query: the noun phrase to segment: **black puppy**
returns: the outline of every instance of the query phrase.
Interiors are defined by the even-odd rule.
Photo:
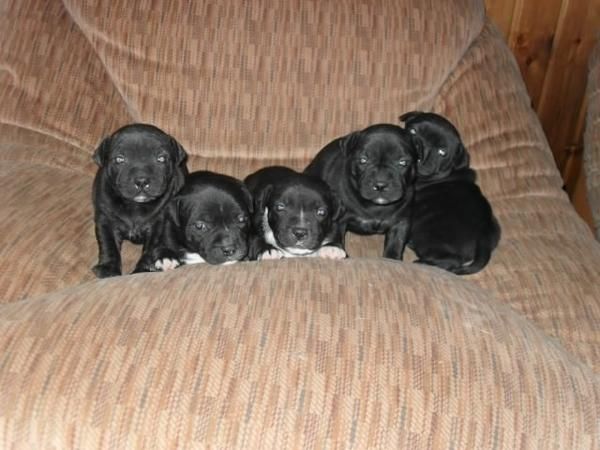
[[[248,251],[248,239],[252,206],[252,199],[248,190],[241,181],[229,176],[206,171],[199,171],[189,175],[181,192],[173,198],[167,207],[165,227],[161,249],[156,255],[155,267],[159,270],[170,270],[182,264],[208,263],[213,264],[231,264],[246,258]]]
[[[245,183],[254,197],[255,207],[253,218],[253,231],[251,259],[276,259],[288,257],[309,256],[336,259],[346,258],[337,229],[336,222],[341,212],[340,204],[326,183],[315,177],[297,172],[285,167],[273,166],[261,169],[245,178]]]
[[[325,180],[340,199],[346,210],[340,220],[340,232],[342,239],[347,230],[360,234],[385,234],[384,257],[401,260],[410,228],[410,207],[413,200],[416,157],[414,148],[409,134],[399,126],[388,124],[378,124],[334,140],[321,150],[304,172]]]
[[[95,213],[95,228],[99,251],[99,263],[92,269],[98,278],[121,275],[121,259],[120,252],[122,241],[128,240],[136,244],[143,244],[143,250],[134,272],[151,271],[154,263],[151,254],[156,245],[162,228],[163,207],[183,186],[187,169],[185,163],[187,154],[176,140],[156,127],[145,124],[131,124],[121,128],[103,141],[94,153],[94,159],[99,167],[93,186],[93,201]]]
[[[406,128],[413,137],[418,155],[416,190],[411,236],[408,246],[414,250],[418,257],[416,262],[438,266],[459,275],[474,273],[481,270],[488,262],[492,252],[499,242],[500,228],[492,212],[491,206],[477,185],[475,172],[469,168],[469,156],[455,127],[445,117],[432,113],[410,112],[400,116]]]

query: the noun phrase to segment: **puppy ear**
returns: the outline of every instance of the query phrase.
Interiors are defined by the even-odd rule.
[[[424,113],[421,111],[411,111],[405,113],[398,117],[401,122],[407,122],[417,117]]]
[[[269,200],[273,189],[272,185],[268,185],[257,195],[254,198],[254,212],[263,213]]]
[[[452,166],[454,170],[458,170],[468,168],[470,163],[470,157],[468,152],[462,143],[460,143],[457,148],[456,152],[453,159]]]
[[[360,141],[362,137],[362,131],[357,131],[349,134],[345,136],[340,139],[339,144],[341,150],[344,155],[348,154]]]
[[[247,187],[243,184],[242,185],[242,191],[244,199],[244,201],[248,208],[248,212],[249,212],[251,216],[254,212],[254,201],[252,195]]]
[[[343,215],[345,211],[345,208],[343,204],[337,195],[333,192],[331,192],[331,204],[333,209],[332,212],[332,220],[334,221],[338,221]]]
[[[171,145],[174,150],[176,156],[175,157],[175,161],[176,165],[181,165],[185,163],[187,161],[188,155],[184,148],[182,146],[176,139],[171,136],[168,137],[170,137]]]
[[[180,201],[181,201],[179,197],[173,197],[169,202],[166,207],[165,216],[166,214],[167,220],[171,221],[178,229],[181,225],[180,214]]]
[[[102,140],[102,141],[94,152],[93,159],[98,166],[102,168],[106,164],[110,147],[111,142],[111,138],[109,137]]]

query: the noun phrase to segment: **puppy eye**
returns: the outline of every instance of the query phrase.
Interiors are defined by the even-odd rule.
[[[400,166],[405,167],[409,165],[410,161],[403,159],[404,160],[400,160],[396,163]]]
[[[409,130],[408,130],[410,134],[415,135],[417,134],[416,130],[413,128],[409,128]]]
[[[285,205],[282,203],[276,203],[275,206],[275,210],[278,211],[283,211],[285,209]]]
[[[165,155],[161,155],[157,157],[157,162],[161,163],[165,163],[167,159]]]
[[[201,221],[197,221],[199,222],[195,222],[194,225],[195,228],[200,231],[206,231],[208,227],[207,228],[207,224]]]
[[[447,155],[447,151],[445,149],[441,148],[437,150],[438,155],[443,156],[441,157],[445,157]]]
[[[327,209],[325,207],[321,207],[317,209],[316,213],[318,216],[325,217],[327,214]]]
[[[121,155],[117,155],[114,160],[117,164],[121,164],[125,162],[125,157]]]
[[[368,162],[368,158],[365,156],[361,156],[359,159],[359,163],[362,164],[366,164]]]
[[[247,218],[245,215],[241,215],[239,216],[238,217],[238,221],[239,223],[243,223],[247,222],[248,219]]]

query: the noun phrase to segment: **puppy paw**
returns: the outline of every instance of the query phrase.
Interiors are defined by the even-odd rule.
[[[97,278],[106,278],[118,276],[122,274],[119,268],[111,265],[105,264],[98,264],[92,268],[92,270]]]
[[[180,262],[178,260],[169,258],[162,258],[164,259],[157,260],[154,265],[156,269],[162,271],[166,271],[173,270],[180,266]]]
[[[258,256],[258,260],[274,260],[281,259],[285,257],[284,253],[279,250],[275,249],[271,249],[264,252]]]
[[[344,259],[347,257],[347,253],[341,248],[334,246],[323,246],[313,254],[315,255],[313,256],[328,259],[333,259],[335,260]]]

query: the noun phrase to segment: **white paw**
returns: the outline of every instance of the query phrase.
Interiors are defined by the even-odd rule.
[[[155,268],[158,270],[164,271],[173,270],[179,266],[181,264],[176,259],[164,258],[163,259],[157,260],[155,263]]]
[[[183,263],[187,265],[200,264],[207,262],[197,253],[187,252],[186,252],[183,259]]]
[[[337,260],[339,259],[343,259],[347,257],[347,253],[342,249],[338,247],[334,246],[326,246],[322,247],[314,253],[314,256],[317,257],[329,259],[333,259]]]
[[[264,252],[260,255],[258,256],[258,260],[274,260],[281,259],[285,257],[285,255],[282,251],[275,249],[271,249]]]

